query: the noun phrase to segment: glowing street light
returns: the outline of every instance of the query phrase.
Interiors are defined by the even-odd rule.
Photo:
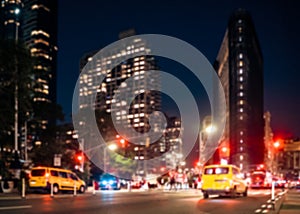
[[[273,146],[275,147],[273,148],[277,148],[276,149],[280,147],[280,143],[281,142],[278,141],[274,142]]]
[[[16,16],[17,15],[20,13],[20,9],[18,8],[16,8],[14,12]]]
[[[205,132],[208,134],[210,134],[216,131],[216,127],[214,125],[210,125],[205,128]]]
[[[115,144],[110,144],[109,146],[108,144],[108,149],[112,151],[116,150],[117,149],[117,145]]]
[[[206,125],[204,120],[204,126],[205,128],[200,131],[199,140],[199,161],[203,166],[204,162],[204,152],[206,143],[209,135],[214,133],[217,129],[216,126],[210,123],[210,118],[209,116],[208,119],[209,123],[206,123]]]

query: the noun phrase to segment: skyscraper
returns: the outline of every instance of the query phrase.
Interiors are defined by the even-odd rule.
[[[56,83],[57,61],[57,9],[58,5],[57,0],[1,0],[0,23],[0,38],[5,40],[10,39],[14,40],[17,39],[23,41],[30,51],[34,59],[35,81],[36,83],[34,87],[35,93],[34,102],[49,102],[56,103]]]
[[[214,66],[220,78],[225,91],[227,106],[227,122],[224,135],[222,142],[222,146],[229,146],[230,150],[230,154],[228,158],[231,163],[238,165],[242,169],[247,170],[250,165],[263,163],[264,159],[264,142],[263,95],[263,59],[260,47],[251,16],[245,9],[237,9],[230,17],[225,35]]]
[[[23,22],[21,26],[23,35],[23,40],[34,58],[35,82],[34,88],[35,94],[33,100],[36,106],[43,105],[43,103],[56,103],[56,87],[57,65],[57,53],[58,49],[57,44],[57,12],[58,4],[57,0],[23,0],[24,6],[22,13],[23,18]],[[45,129],[48,122],[55,123],[55,118],[51,117],[52,118],[40,118],[42,126]]]
[[[153,75],[148,72],[157,68],[156,62],[153,56],[151,56],[151,49],[147,46],[147,42],[140,38],[136,37],[128,42],[124,43],[123,47],[116,48],[109,53],[104,57],[93,57],[97,52],[92,52],[84,56],[81,60],[80,65],[81,71],[85,68],[85,73],[80,76],[79,97],[79,109],[91,108],[98,110],[106,111],[108,114],[115,113],[116,117],[116,123],[124,127],[131,127],[135,130],[127,134],[128,143],[126,149],[131,151],[131,158],[135,160],[148,160],[155,157],[159,157],[166,149],[163,140],[156,143],[142,142],[131,143],[136,137],[137,133],[148,133],[150,126],[149,121],[149,115],[156,111],[160,111],[161,107],[161,96],[159,92],[147,90],[151,87],[159,88],[159,76]],[[134,29],[122,32],[119,35],[119,39],[135,35]],[[117,98],[114,96],[118,91],[122,91],[124,96]],[[100,84],[98,80],[101,75],[106,75],[105,79]],[[123,61],[113,68],[112,63],[117,60]],[[92,100],[92,93],[97,90],[96,100]],[[128,113],[123,109],[126,105],[130,106]],[[136,95],[133,100],[129,100],[132,93]],[[129,77],[133,82],[129,81],[125,82]],[[151,127],[155,131],[159,127]],[[86,64],[91,67],[83,68]],[[140,56],[134,56],[137,52]],[[149,172],[152,166],[148,166]],[[112,140],[116,140],[114,135]]]

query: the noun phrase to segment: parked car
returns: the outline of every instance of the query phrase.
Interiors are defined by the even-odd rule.
[[[120,179],[115,176],[107,173],[100,175],[100,179],[98,185],[101,190],[120,190],[121,186],[121,184]]]
[[[53,193],[56,194],[60,191],[63,190],[74,190],[74,185],[80,193],[85,193],[86,186],[85,182],[78,177],[75,173],[69,170],[59,168],[45,167],[39,166],[41,167],[35,167],[31,169],[29,181],[29,187],[31,190],[35,190],[35,189],[51,191],[51,185],[53,189]]]

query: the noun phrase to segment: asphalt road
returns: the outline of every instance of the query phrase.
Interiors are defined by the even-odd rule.
[[[212,197],[208,199],[203,199],[200,191],[195,190],[166,192],[155,190],[147,192],[133,192],[111,191],[99,192],[95,195],[89,194],[88,193],[74,197],[70,194],[56,195],[52,198],[47,195],[41,195],[35,197],[31,196],[26,199],[12,199],[0,200],[0,213],[49,213],[80,214],[84,213],[111,214],[184,214],[224,214],[228,213],[233,214],[253,214],[257,208],[258,208],[270,198],[270,190],[249,190],[249,197],[239,197],[235,198],[225,197]]]

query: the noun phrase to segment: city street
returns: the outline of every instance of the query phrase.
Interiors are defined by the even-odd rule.
[[[0,212],[7,213],[83,213],[124,214],[141,213],[145,214],[162,213],[178,214],[189,213],[209,213],[213,214],[226,213],[252,213],[270,198],[270,190],[250,190],[248,198],[240,197],[235,198],[225,197],[214,197],[204,200],[200,191],[196,190],[165,191],[159,190],[151,190],[149,191],[134,191],[130,192],[124,191],[106,191],[98,192],[94,195],[87,193],[75,197],[70,194],[65,194],[55,195],[53,199],[48,195],[29,195],[24,199],[0,199]]]

